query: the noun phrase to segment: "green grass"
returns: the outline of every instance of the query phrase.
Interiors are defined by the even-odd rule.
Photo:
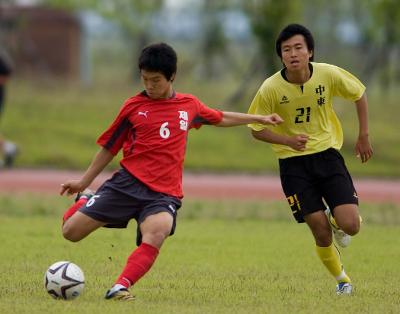
[[[397,237],[400,224],[400,206],[392,204],[363,205],[364,224],[362,231],[353,241],[350,248],[342,251],[343,262],[356,287],[354,296],[341,298],[334,295],[334,281],[316,259],[312,238],[306,227],[293,222],[286,205],[282,202],[186,201],[180,212],[176,234],[167,240],[154,267],[134,288],[138,300],[129,304],[105,301],[103,295],[122,268],[127,257],[134,247],[135,223],[131,223],[127,229],[119,230],[101,229],[79,243],[70,243],[63,239],[60,232],[60,215],[70,200],[59,197],[20,194],[20,197],[0,196],[0,220],[2,224],[0,259],[2,278],[0,285],[0,313],[119,313],[123,312],[152,313],[333,313],[345,311],[349,313],[396,313],[400,311],[398,262],[400,258]],[[84,292],[78,299],[69,302],[53,300],[45,291],[43,285],[44,272],[49,265],[58,260],[70,260],[78,264],[85,272],[86,284]]]
[[[80,169],[86,168],[97,150],[96,139],[108,126],[112,121],[124,100],[141,89],[140,85],[130,84],[123,77],[118,81],[99,82],[90,89],[60,82],[49,82],[42,84],[12,80],[9,87],[6,110],[1,122],[1,132],[19,144],[21,153],[17,161],[17,167]],[[269,145],[252,139],[248,128],[244,126],[233,128],[218,128],[206,126],[190,132],[185,169],[195,171],[272,173],[277,174],[277,161]],[[372,89],[369,96],[370,108],[370,135],[375,151],[374,159],[363,165],[354,155],[354,146],[358,130],[358,122],[353,104],[338,102],[337,111],[343,122],[345,137],[343,152],[351,173],[356,176],[400,177],[400,168],[398,164],[400,149],[398,144],[397,119],[400,110],[397,105],[398,93],[394,91],[385,93],[385,111],[381,110],[382,91]],[[204,82],[200,83],[194,79],[188,80],[179,78],[176,84],[177,91],[193,93],[212,107],[228,110],[246,111],[253,95],[246,95],[244,103],[228,107],[221,105],[238,84],[237,80]],[[118,167],[117,159],[112,163],[112,167]]]

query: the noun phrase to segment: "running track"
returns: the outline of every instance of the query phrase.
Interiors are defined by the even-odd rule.
[[[270,176],[262,176],[231,174],[222,175],[210,174],[203,174],[184,173],[183,186],[186,199],[187,198],[224,199],[243,200],[255,199],[262,200],[283,200],[284,196],[281,190],[280,182],[278,177]],[[0,170],[0,194],[19,193],[25,193],[58,194],[61,183],[69,179],[79,179],[83,172],[79,171],[40,170],[20,169],[3,170]],[[367,179],[359,180],[356,178],[354,182],[361,201],[376,202],[400,202],[400,180],[379,180]],[[110,172],[100,174],[91,187],[95,189],[107,178],[111,176]]]

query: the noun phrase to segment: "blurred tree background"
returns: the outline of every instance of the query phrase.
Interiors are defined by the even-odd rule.
[[[400,7],[397,0],[283,0],[278,2],[271,0],[227,0],[223,1],[203,0],[121,0],[114,1],[102,0],[32,0],[32,3],[71,11],[79,16],[88,33],[88,39],[91,44],[91,62],[94,67],[104,66],[97,56],[102,55],[107,59],[103,49],[116,50],[109,55],[116,56],[120,54],[120,58],[113,59],[113,64],[120,60],[128,75],[137,77],[136,64],[137,56],[145,45],[155,41],[166,41],[177,47],[184,68],[181,75],[188,76],[196,80],[222,80],[233,76],[243,78],[244,83],[237,80],[238,86],[251,86],[253,78],[258,85],[262,79],[278,70],[282,66],[275,53],[274,41],[281,28],[289,23],[295,22],[304,24],[311,29],[316,39],[316,59],[321,62],[330,62],[352,70],[365,82],[380,83],[386,88],[396,85],[400,79],[399,45],[400,39]],[[2,0],[6,3],[18,3],[18,1]]]
[[[81,53],[80,74],[78,78],[66,80],[52,77],[51,73],[42,72],[39,80],[16,75],[9,96],[20,102],[35,102],[34,91],[45,90],[53,102],[83,102],[89,94],[99,108],[92,122],[103,121],[87,131],[86,143],[92,142],[111,120],[123,100],[140,89],[140,84],[136,61],[141,49],[148,43],[160,41],[168,42],[177,50],[179,60],[176,87],[177,91],[193,93],[210,106],[229,110],[246,111],[257,89],[265,78],[280,69],[281,64],[275,53],[275,38],[283,26],[294,22],[304,24],[313,32],[316,41],[315,61],[335,64],[348,70],[357,76],[367,85],[371,111],[371,128],[379,140],[373,142],[380,159],[370,172],[356,168],[357,174],[400,176],[400,170],[395,167],[400,154],[396,113],[400,75],[400,6],[397,0],[242,0],[114,0],[24,0],[36,6],[64,10],[76,16],[82,29],[85,50]],[[204,162],[207,157],[204,147],[210,146],[210,157],[220,146],[221,138],[216,138],[214,142],[203,142],[200,134],[193,135],[193,145],[201,147],[202,157],[189,153],[187,166],[192,169],[230,170],[256,171],[263,169],[273,171],[275,162],[271,152],[260,143],[252,142],[247,130],[242,129],[240,134],[231,130],[232,140],[227,132],[219,130],[223,141],[228,138],[232,148],[225,148],[231,154],[246,154],[252,146],[256,157],[247,161],[237,156],[237,162],[216,161]],[[337,111],[344,124],[347,139],[344,146],[345,155],[351,155],[358,128],[354,109],[338,101]],[[37,150],[37,161],[21,156],[21,163],[30,166],[49,166],[80,167],[86,163],[77,164],[67,158],[65,152],[41,160]],[[3,40],[10,27],[0,14],[0,43],[12,55],[12,51]],[[17,5],[19,1],[1,0],[2,7]],[[18,98],[15,89],[26,92],[29,96]],[[202,135],[209,140],[216,135],[207,130]],[[62,117],[66,122],[70,114],[65,111]],[[39,108],[46,100],[37,98]],[[112,102],[112,109],[103,109]],[[394,164],[390,170],[384,168],[390,164]],[[85,115],[92,115],[89,108]],[[63,141],[69,140],[64,133]]]

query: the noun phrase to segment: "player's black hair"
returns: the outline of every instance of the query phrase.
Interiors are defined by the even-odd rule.
[[[138,63],[139,70],[143,70],[153,72],[159,72],[163,74],[167,80],[171,80],[172,76],[177,70],[177,55],[172,47],[165,43],[156,43],[148,46],[143,49],[139,58]]]
[[[302,35],[304,38],[307,45],[308,50],[313,52],[312,56],[310,57],[310,61],[314,61],[314,39],[311,33],[307,28],[302,25],[298,24],[288,24],[280,33],[276,41],[276,52],[281,59],[282,57],[282,53],[281,48],[282,42],[287,40],[292,37],[296,35]]]

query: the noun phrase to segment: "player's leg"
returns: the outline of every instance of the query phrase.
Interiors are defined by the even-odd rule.
[[[340,246],[345,247],[349,244],[350,238],[348,235],[352,236],[357,234],[360,229],[361,218],[359,214],[358,203],[358,196],[351,177],[346,166],[343,158],[338,151],[331,149],[324,153],[326,158],[329,163],[323,160],[322,162],[326,164],[325,175],[326,175],[320,186],[324,198],[330,209],[330,213],[329,217],[336,241]]]
[[[336,244],[343,248],[347,247],[350,244],[351,240],[351,236],[344,232],[337,224],[335,220],[329,207],[325,208],[325,213],[327,217],[331,227],[334,237]]]
[[[0,153],[3,157],[3,159],[1,162],[0,167],[5,166],[3,167],[10,168],[13,166],[15,159],[18,153],[18,149],[16,144],[12,142],[7,140],[0,134]]]
[[[106,223],[96,220],[86,215],[81,212],[77,211],[75,214],[65,221],[62,227],[62,231],[64,238],[70,241],[75,242],[79,241],[88,236],[92,232],[97,229],[105,225]]]
[[[118,187],[114,190],[116,174],[111,179],[107,180],[94,194],[91,190],[87,189],[77,195],[75,202],[65,213],[63,217],[63,222],[62,231],[65,238],[73,242],[79,241],[84,238],[92,232],[102,226],[110,226],[118,228],[125,228],[128,221],[126,214],[126,200],[123,193],[120,193]],[[132,207],[132,205],[127,207]]]
[[[18,149],[16,144],[8,140],[7,141],[1,133],[0,136],[0,155],[2,155],[4,160],[0,160],[0,167],[2,167],[11,168],[13,165],[16,157],[18,153]],[[1,115],[1,99],[0,101],[0,117]]]
[[[64,238],[73,242],[77,242],[84,238],[92,232],[98,228],[106,224],[90,217],[89,216],[78,211],[79,209],[84,207],[94,194],[91,190],[87,189],[84,192],[78,193],[74,203],[71,207],[67,209],[63,216],[63,220],[62,231]]]
[[[124,220],[122,216],[117,220],[127,222],[132,218],[136,219],[138,225],[137,232],[137,247],[128,258],[125,267],[114,285],[106,294],[106,299],[123,300],[133,300],[133,296],[129,293],[128,288],[134,284],[149,271],[156,259],[160,249],[165,239],[174,233],[176,222],[176,212],[181,205],[181,201],[177,198],[153,191],[130,174],[123,170],[120,174],[122,187],[124,191],[123,195],[119,195],[117,199],[126,198],[120,201],[120,207],[126,215]],[[113,208],[113,212],[117,211]]]
[[[161,212],[156,214],[148,216],[140,225],[140,230],[142,234],[142,242],[134,252],[128,257],[127,264],[122,273],[118,278],[117,283],[124,284],[128,282],[128,287],[134,284],[150,269],[158,255],[160,249],[165,239],[170,235],[174,218],[169,212]]]
[[[342,264],[340,253],[332,241],[332,235],[331,228],[325,213],[321,210],[305,216],[305,220],[311,231],[315,239],[317,255],[323,264],[335,279],[337,281],[336,292],[338,294],[350,294],[352,290],[351,280],[346,273]]]
[[[310,157],[307,156],[303,157],[297,157],[279,160],[282,187],[286,196],[293,215],[298,223],[302,223],[306,222],[312,233],[315,240],[317,254],[320,251],[326,251],[322,248],[329,248],[329,255],[321,257],[321,254],[318,254],[322,262],[334,276],[338,276],[341,263],[338,264],[330,248],[332,245],[332,232],[327,218],[324,213],[323,208],[325,207],[318,189],[313,182],[315,181],[307,166],[310,162]]]
[[[4,166],[8,168],[11,168],[14,164],[14,162],[18,153],[18,148],[16,144],[10,141],[4,141],[3,144],[4,162]]]
[[[315,240],[315,244],[318,246],[325,247],[330,246],[332,242],[332,235],[330,226],[326,216],[323,211],[324,210],[320,210],[306,215],[305,214],[304,219],[309,228],[312,233]]]
[[[87,202],[94,194],[91,190],[87,189],[85,191],[78,193],[75,199],[75,203],[70,206],[65,212],[63,216],[63,224],[67,220],[73,215],[82,207],[87,203]]]
[[[142,235],[142,243],[146,243],[158,249],[160,249],[165,239],[170,235],[171,231],[174,221],[174,217],[168,212],[160,212],[160,213],[148,216],[144,221],[144,222],[140,224],[140,228]]]
[[[173,229],[175,217],[170,213],[165,211],[147,216],[143,222],[139,226],[142,237],[142,241],[135,251],[129,256],[126,264],[122,272],[118,278],[114,286],[107,292],[106,299],[128,300],[132,300],[135,298],[129,293],[128,289],[133,285],[150,270],[156,259],[159,253],[159,251],[165,239],[171,234],[171,230]]]
[[[338,282],[350,282],[350,278],[345,274],[341,261],[339,252],[334,245],[332,241],[332,234],[330,225],[326,216],[322,210],[305,216],[305,220],[311,231],[314,237],[316,246],[317,255],[328,270],[335,278]]]
[[[358,207],[356,204],[344,204],[336,206],[333,210],[335,221],[339,228],[349,235],[354,236],[359,232],[360,228],[360,217]]]
[[[327,217],[324,212],[324,205],[321,200],[319,201],[312,197],[313,194],[311,189],[308,189],[308,193],[296,193],[287,197],[292,210],[292,212],[297,222],[306,222],[312,232],[315,242],[317,255],[322,263],[335,279],[337,282],[337,294],[339,289],[345,289],[351,293],[351,286],[350,279],[345,272],[341,260],[340,254],[332,241],[332,230]],[[312,208],[317,208],[320,207],[320,210],[309,210]],[[344,288],[343,285],[347,285]]]
[[[286,160],[280,160],[281,180],[284,191],[295,218],[299,223],[306,222],[310,229],[314,237],[316,246],[316,251],[319,258],[323,264],[339,284],[350,284],[350,279],[345,273],[341,261],[339,253],[332,241],[332,230],[327,217],[324,212],[325,206],[323,202],[324,192],[320,187],[326,187],[325,180],[320,180],[321,174],[325,177],[330,176],[332,167],[328,161],[331,159],[337,159],[336,155],[331,158],[324,152],[309,156],[305,156],[290,158]]]

